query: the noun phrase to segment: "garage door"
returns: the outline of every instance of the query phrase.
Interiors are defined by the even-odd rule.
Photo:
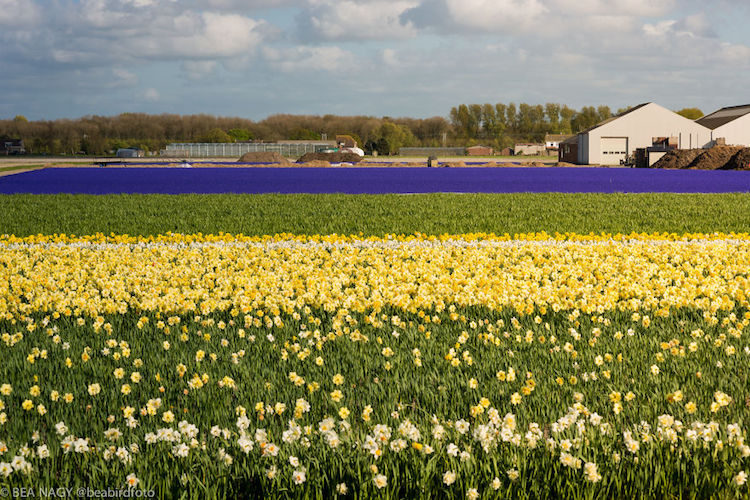
[[[628,141],[627,137],[603,137],[601,140],[601,163],[608,165],[619,165],[621,161],[626,159],[627,153],[627,145]]]

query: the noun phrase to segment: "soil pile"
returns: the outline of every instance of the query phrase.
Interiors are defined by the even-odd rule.
[[[327,161],[319,160],[310,160],[310,161],[299,163],[298,166],[302,167],[317,168],[326,167],[330,167],[331,163]]]
[[[333,153],[306,153],[297,160],[297,163],[308,163],[312,161],[324,161],[330,163],[340,163],[344,162],[351,163],[359,163],[363,158],[354,153],[349,153],[335,152]]]
[[[290,163],[289,161],[277,152],[249,152],[244,154],[239,158],[238,162],[247,163],[274,163],[285,164]]]
[[[712,170],[725,169],[732,158],[743,148],[734,146],[716,146],[706,150],[691,163],[688,168],[695,169]]]
[[[671,150],[654,164],[652,168],[683,169],[720,170],[750,170],[750,148],[745,148],[738,146],[715,146],[708,149]]]
[[[704,153],[705,149],[686,149],[684,150],[673,150],[668,152],[654,164],[651,168],[670,169],[684,169],[689,167],[698,156]]]
[[[750,148],[744,148],[735,154],[735,156],[726,164],[727,169],[738,170],[750,170]]]

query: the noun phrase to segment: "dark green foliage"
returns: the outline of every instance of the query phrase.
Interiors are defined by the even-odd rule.
[[[750,194],[550,194],[441,194],[407,195],[109,195],[7,195],[0,197],[0,233],[17,235],[65,233],[71,234],[120,233],[147,235],[167,232],[269,234],[284,232],[300,234],[360,234],[370,235],[423,233],[430,234],[481,232],[511,235],[526,232],[627,233],[634,232],[750,232]]]

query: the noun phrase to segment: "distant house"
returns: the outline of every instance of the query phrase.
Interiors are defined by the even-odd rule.
[[[116,151],[116,156],[119,158],[137,158],[144,157],[144,151],[138,148],[121,148]]]
[[[336,135],[336,143],[338,147],[347,148],[356,148],[357,144],[356,140],[350,135]]]
[[[545,147],[549,155],[557,152],[559,148],[560,143],[574,136],[573,134],[546,134],[545,139]]]
[[[543,155],[546,153],[546,149],[545,144],[541,143],[519,143],[514,146],[515,155]]]
[[[750,105],[743,105],[741,106],[726,107],[696,120],[697,123],[711,130],[711,140],[719,144],[723,142],[718,139],[724,139],[723,143],[727,145],[735,145],[750,146]]]
[[[504,156],[512,156],[514,155],[514,151],[513,149],[509,147],[505,147],[498,152],[499,155]]]
[[[490,147],[477,145],[466,148],[466,154],[470,156],[493,156],[493,149]]]
[[[0,155],[10,155],[25,154],[26,152],[24,145],[23,140],[19,139],[5,138],[0,138]]]

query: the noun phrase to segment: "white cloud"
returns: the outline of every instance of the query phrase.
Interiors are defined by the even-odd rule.
[[[141,98],[146,101],[153,102],[157,102],[160,98],[160,94],[156,89],[152,88],[148,88],[141,94]]]
[[[267,47],[263,49],[263,57],[274,67],[286,73],[298,72],[302,70],[314,70],[321,71],[344,70],[349,69],[353,70],[358,68],[358,58],[352,53],[335,46],[323,46],[317,47],[301,46],[291,48],[277,49]]]
[[[394,67],[398,67],[400,64],[398,57],[397,51],[388,47],[387,49],[382,50],[381,55],[381,59],[383,64],[387,66]]]
[[[40,10],[33,0],[0,0],[0,26],[16,27],[26,27],[37,24],[40,19]]]
[[[115,80],[112,85],[121,86],[135,86],[139,80],[137,76],[133,73],[124,69],[120,68],[116,68],[112,70],[112,75]]]
[[[181,67],[190,79],[196,80],[213,74],[217,66],[216,61],[210,60],[201,60],[197,61],[191,60],[187,60],[182,63]]]
[[[445,0],[448,12],[454,22],[461,26],[491,31],[497,30],[501,28],[511,28],[518,29],[533,26],[536,19],[548,10],[540,0]]]
[[[670,34],[674,34],[674,27],[678,21],[672,20],[665,20],[652,24],[643,24],[643,30],[644,34],[653,37],[663,37]]]
[[[676,0],[662,0],[658,1],[648,0],[544,0],[544,4],[551,11],[562,14],[591,15],[625,15],[633,17],[649,17],[660,16],[672,11],[676,4]]]
[[[364,2],[352,0],[309,0],[309,7],[302,12],[298,17],[304,36],[315,39],[334,40],[395,39],[409,38],[415,35],[415,30],[411,23],[401,21],[401,14],[417,5],[416,0],[377,0]]]

